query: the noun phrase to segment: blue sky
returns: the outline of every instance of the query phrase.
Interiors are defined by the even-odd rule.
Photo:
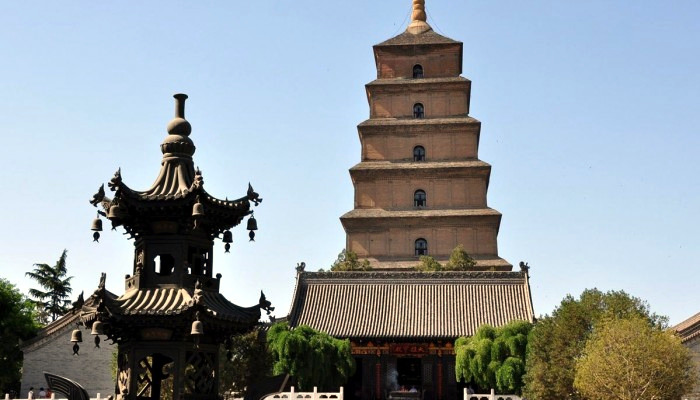
[[[223,274],[223,292],[238,305],[255,305],[261,288],[277,308],[277,317],[287,313],[293,289],[296,263],[304,260],[311,270],[328,267],[346,242],[338,217],[353,207],[353,188],[347,171],[361,157],[356,125],[369,117],[364,85],[376,77],[371,46],[402,32],[408,22],[411,0],[337,2],[262,0],[251,2],[6,2],[0,5],[0,83],[0,120],[4,166],[0,169],[1,275],[25,290],[33,285],[22,276],[37,262],[53,263],[65,247],[75,290],[90,294],[106,271],[108,289],[121,294],[123,276],[131,271],[133,245],[119,232],[104,232],[101,244],[92,243],[89,227],[95,212],[87,200],[120,166],[127,185],[145,190],[157,176],[166,124],[173,114],[173,92],[188,93],[187,119],[192,123],[196,163],[203,171],[208,192],[232,199],[244,195],[249,180],[265,200],[255,213],[260,229],[255,243],[247,242],[245,229],[235,229],[231,255],[217,244],[213,269]],[[550,313],[566,293],[579,294],[584,288],[623,289],[650,302],[652,309],[677,323],[700,310],[698,209],[700,205],[698,178],[700,63],[700,3],[693,1],[654,2],[462,1],[426,0],[429,22],[437,32],[464,43],[464,76],[473,81],[471,115],[483,122],[479,158],[493,165],[488,204],[503,213],[499,242],[500,255],[514,264],[529,261],[535,313]]]

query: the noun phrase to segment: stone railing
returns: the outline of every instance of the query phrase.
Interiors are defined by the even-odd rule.
[[[502,394],[496,395],[494,389],[491,389],[490,394],[468,394],[467,388],[464,389],[463,399],[466,400],[522,400],[522,398],[516,395],[508,394]]]
[[[280,392],[268,395],[269,396],[264,397],[264,400],[293,400],[298,399],[311,400],[330,399],[343,400],[343,387],[341,386],[338,392],[318,392],[316,387],[314,387],[313,392],[295,392],[294,386],[292,386],[289,392]]]
[[[43,399],[58,400],[68,400],[60,394],[59,397],[56,396],[56,393],[52,393],[50,397],[39,397],[36,393],[32,396],[28,396],[27,398],[12,398],[7,392],[4,396],[4,400],[39,400]],[[106,400],[106,397],[101,397],[101,393],[97,393],[97,397],[90,399],[93,400]]]

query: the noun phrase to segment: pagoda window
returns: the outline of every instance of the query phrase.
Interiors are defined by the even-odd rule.
[[[420,238],[415,241],[415,256],[420,256],[427,255],[428,253],[427,241],[424,238]]]
[[[413,150],[413,160],[416,161],[425,161],[425,148],[422,146],[415,146]]]
[[[420,64],[416,64],[413,68],[413,78],[422,78],[424,77],[423,68]]]
[[[424,118],[424,107],[422,103],[416,103],[413,107],[413,114],[414,118],[416,118],[420,119]]]
[[[154,271],[157,275],[162,276],[166,276],[171,275],[174,271],[175,265],[175,261],[174,257],[170,254],[160,254],[153,258]]]
[[[427,202],[426,201],[426,192],[422,190],[416,190],[414,193],[414,207],[419,208],[427,207],[426,206]]]
[[[206,249],[193,247],[189,247],[188,252],[188,261],[191,268],[191,274],[196,275],[208,275],[209,271],[209,262],[210,264],[209,255],[209,251]]]

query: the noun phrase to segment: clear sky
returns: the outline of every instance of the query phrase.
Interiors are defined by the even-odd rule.
[[[25,291],[34,284],[23,277],[35,262],[54,263],[65,247],[74,290],[92,293],[102,272],[107,272],[107,289],[122,294],[124,275],[131,272],[133,244],[121,232],[103,232],[100,244],[92,243],[90,225],[96,211],[87,201],[121,166],[123,179],[131,188],[145,190],[157,176],[161,154],[159,148],[174,107],[173,92],[188,93],[187,118],[192,124],[196,164],[202,169],[208,192],[233,199],[244,195],[249,180],[265,200],[256,211],[259,229],[256,243],[247,242],[245,227],[236,228],[231,254],[225,254],[217,241],[213,269],[223,274],[223,294],[240,305],[255,305],[261,288],[277,308],[277,317],[287,314],[294,286],[296,262],[306,261],[308,270],[328,267],[346,243],[339,217],[353,207],[353,189],[347,170],[361,159],[356,125],[369,117],[364,85],[376,77],[371,46],[402,32],[408,22],[411,0],[310,1],[258,0],[254,1],[3,2],[0,6],[0,118],[3,166],[0,170],[0,274]],[[655,311],[677,323],[700,310],[699,177],[700,1],[465,1],[427,0],[428,21],[438,33],[464,42],[464,76],[473,81],[471,116],[482,121],[480,158],[493,166],[488,197],[490,206],[504,213],[499,236],[499,254],[516,266],[520,260],[529,261],[535,313],[550,313],[567,293],[578,294],[585,288],[620,289],[647,300]]]

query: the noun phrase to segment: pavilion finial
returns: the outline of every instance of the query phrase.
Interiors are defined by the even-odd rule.
[[[168,125],[167,130],[170,135],[175,135],[188,136],[191,132],[191,126],[189,122],[185,120],[185,100],[189,97],[185,94],[179,93],[172,96],[176,99],[175,110],[175,115]]]
[[[411,22],[408,26],[407,31],[413,34],[419,34],[427,31],[432,28],[427,24],[427,16],[425,10],[425,0],[413,0],[413,9],[412,13]]]

